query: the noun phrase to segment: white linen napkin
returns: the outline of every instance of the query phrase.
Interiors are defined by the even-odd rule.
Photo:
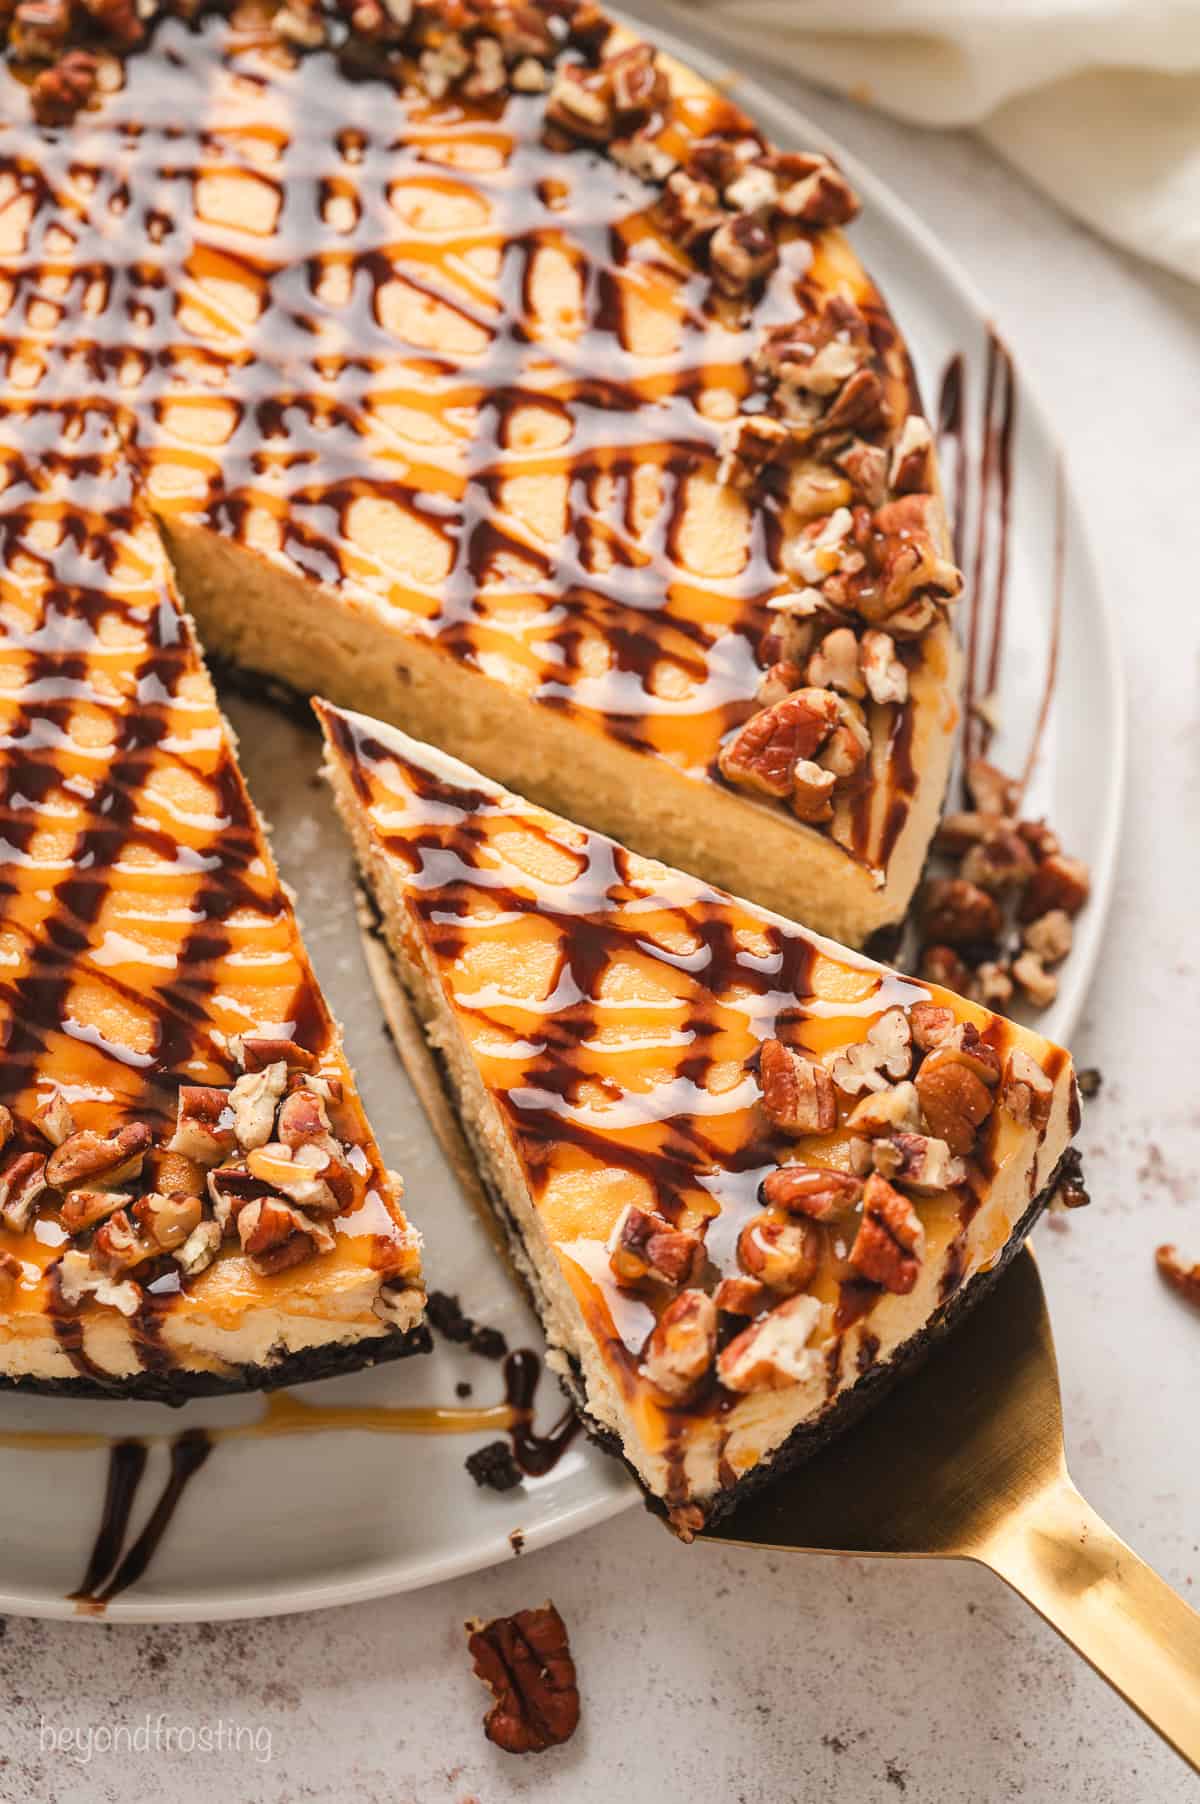
[[[972,126],[1063,207],[1127,248],[1200,282],[1200,0],[672,0],[675,14],[695,18],[728,45],[761,55],[769,44],[772,64],[926,126]]]

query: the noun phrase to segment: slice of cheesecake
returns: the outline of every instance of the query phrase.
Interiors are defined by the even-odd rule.
[[[21,84],[7,74],[6,167],[0,171],[0,342],[6,398],[26,409],[32,439],[45,395],[111,398],[207,649],[247,673],[388,717],[556,808],[854,943],[903,916],[925,857],[946,782],[959,685],[950,611],[959,583],[946,532],[934,454],[903,335],[844,234],[858,200],[825,156],[774,148],[727,95],[575,0],[517,8],[480,1],[358,8],[245,1],[191,21],[166,17],[71,127],[38,125]]]
[[[337,1372],[427,1346],[418,1239],[401,1210],[399,1180],[385,1169],[235,756],[187,618],[180,611],[158,534],[133,490],[106,415],[66,410],[39,448],[9,418],[0,423],[0,1156],[0,1382],[40,1390],[181,1399],[198,1392],[272,1385]]]
[[[328,770],[401,975],[427,1028],[546,1330],[551,1358],[597,1439],[622,1456],[678,1532],[688,1537],[761,1479],[804,1456],[864,1408],[985,1286],[1019,1246],[1050,1197],[1078,1115],[1070,1056],[1033,1033],[952,994],[887,970],[794,924],[534,807],[450,758],[366,718],[317,704],[328,741]]]

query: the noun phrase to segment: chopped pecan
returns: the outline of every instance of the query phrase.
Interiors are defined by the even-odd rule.
[[[242,1166],[226,1166],[207,1173],[207,1188],[216,1221],[224,1232],[233,1232],[239,1214],[244,1205],[264,1195],[264,1186]]]
[[[947,1143],[943,1139],[907,1131],[899,1131],[888,1138],[877,1140],[873,1146],[873,1166],[889,1182],[921,1192],[934,1192],[954,1187],[965,1180],[966,1168],[962,1160],[953,1156]]]
[[[839,720],[818,757],[819,764],[833,774],[839,791],[849,793],[860,787],[867,777],[870,739],[859,705],[852,697],[837,696]]]
[[[765,279],[778,264],[779,254],[774,236],[767,225],[749,213],[736,213],[725,217],[710,238],[708,256],[713,283],[720,292],[732,298],[744,296]]]
[[[819,588],[840,568],[854,523],[853,510],[843,507],[822,519],[809,522],[785,548],[784,559],[788,572],[804,583]]]
[[[869,1091],[855,1104],[845,1123],[849,1132],[871,1138],[890,1135],[898,1130],[915,1129],[919,1126],[919,1103],[915,1085],[908,1079],[879,1091]]]
[[[0,1252],[0,1305],[8,1302],[14,1290],[22,1282],[23,1274],[22,1263],[9,1252]]]
[[[23,1232],[28,1226],[36,1206],[49,1187],[46,1175],[46,1159],[40,1154],[30,1152],[14,1156],[0,1172],[0,1215],[6,1227],[15,1232]]]
[[[68,1249],[54,1267],[60,1296],[67,1305],[74,1306],[90,1295],[101,1305],[115,1308],[127,1316],[135,1315],[141,1303],[140,1287],[131,1280],[115,1280],[92,1263],[88,1253],[77,1249]]]
[[[741,1230],[737,1244],[739,1262],[746,1273],[780,1295],[792,1295],[806,1288],[817,1270],[821,1246],[820,1233],[814,1222],[803,1217],[768,1209],[752,1217]]]
[[[792,436],[785,424],[768,414],[739,415],[726,433],[722,457],[717,472],[719,482],[742,491],[754,490],[771,468],[782,465],[792,445]]]
[[[1003,929],[1002,915],[995,899],[977,886],[960,878],[933,878],[924,885],[921,895],[919,912],[922,931],[927,940],[956,948],[992,942],[998,939]]]
[[[96,1230],[92,1238],[90,1253],[92,1265],[110,1277],[119,1278],[133,1271],[158,1251],[157,1247],[143,1239],[127,1213],[123,1209],[113,1212]]]
[[[1011,818],[1018,804],[1020,789],[1016,782],[996,766],[981,757],[972,757],[966,764],[966,784],[975,808],[980,814]]]
[[[1061,854],[1061,844],[1057,836],[1044,820],[1020,820],[1017,824],[1017,831],[1030,848],[1036,860],[1041,861]]]
[[[487,1622],[472,1618],[467,1622],[468,1646],[477,1676],[491,1689],[496,1701],[484,1720],[488,1739],[508,1753],[538,1752],[570,1740],[579,1722],[580,1706],[575,1667],[570,1653],[565,1625],[553,1604],[548,1601],[541,1606]]]
[[[960,864],[960,877],[993,895],[999,896],[1021,890],[1031,877],[1033,870],[1033,861],[1025,842],[1015,830],[997,822],[989,833],[968,849]]]
[[[808,661],[807,680],[813,687],[836,689],[847,695],[860,698],[866,694],[866,686],[859,664],[859,643],[850,627],[839,627],[827,633]]]
[[[71,31],[72,11],[70,0],[20,0],[12,11],[8,37],[8,47],[13,56],[22,61],[54,61],[65,47]]]
[[[978,1129],[991,1113],[993,1102],[992,1093],[977,1071],[964,1062],[954,1047],[942,1047],[929,1054],[919,1070],[915,1081],[923,1115],[933,1135],[944,1140],[955,1154],[962,1156],[972,1151]]]
[[[170,1152],[177,1153],[203,1167],[217,1164],[233,1150],[235,1145],[234,1114],[229,1091],[215,1087],[185,1085],[180,1088],[177,1099],[176,1129],[167,1147]]]
[[[836,699],[828,692],[807,687],[750,717],[719,752],[718,766],[726,780],[780,798],[792,795],[796,764],[802,760],[811,760],[830,735],[840,716]]]
[[[91,1130],[81,1130],[71,1135],[51,1153],[46,1162],[46,1180],[52,1187],[67,1190],[88,1180],[98,1186],[116,1185],[139,1173],[152,1138],[149,1128],[143,1123],[130,1123],[111,1135],[102,1135]]]
[[[791,662],[777,661],[769,667],[760,683],[756,698],[762,708],[768,707],[785,698],[804,683],[804,673],[800,666]]]
[[[1011,964],[1006,960],[985,960],[978,966],[970,985],[969,992],[972,998],[992,1009],[1003,1010],[1010,1004],[1014,993],[1011,972]]]
[[[760,1185],[760,1197],[770,1207],[824,1222],[852,1211],[861,1199],[862,1185],[854,1175],[836,1169],[813,1165],[784,1165],[768,1175]]]
[[[1040,958],[1030,951],[1024,951],[1012,962],[1012,975],[1033,1005],[1039,1008],[1048,1007],[1055,999],[1058,993],[1058,978],[1046,970]]]
[[[809,760],[797,760],[793,774],[792,809],[797,818],[804,823],[816,825],[831,819],[833,814],[832,797],[837,781],[836,774]]]
[[[838,571],[826,579],[822,591],[832,604],[853,611],[871,624],[886,624],[889,632],[913,637],[934,615],[932,598],[953,599],[961,589],[961,574],[941,550],[941,521],[936,502],[930,495],[907,495],[884,504],[872,514],[867,508],[854,509],[852,540],[854,554],[844,558]],[[828,429],[858,378],[845,386],[825,423]],[[919,604],[919,612],[909,621],[902,614],[909,604]]]
[[[771,380],[823,398],[833,396],[852,375],[869,363],[873,351],[866,319],[852,302],[840,295],[831,295],[823,299],[812,313],[765,329],[756,356],[756,366]]]
[[[562,64],[556,69],[546,104],[545,120],[575,137],[594,143],[605,143],[615,135],[617,130],[611,79],[606,68],[590,69],[578,64]]]
[[[728,136],[712,135],[692,140],[686,151],[687,168],[692,177],[707,184],[711,190],[715,202],[719,193],[723,196],[732,184],[738,181],[760,154],[762,147],[757,139],[747,136],[736,139]]]
[[[1065,910],[1055,908],[1036,918],[1023,929],[1024,946],[1045,964],[1059,963],[1069,955],[1073,941],[1073,924],[1070,916]]]
[[[917,1002],[909,1012],[909,1022],[914,1045],[921,1051],[928,1051],[940,1044],[952,1034],[957,1024],[953,1009],[933,1003]]]
[[[324,1226],[311,1220],[298,1209],[276,1197],[258,1197],[244,1204],[236,1216],[237,1231],[242,1248],[256,1271],[266,1276],[288,1268],[316,1252],[329,1252],[334,1246],[333,1236]]]
[[[911,1202],[876,1172],[867,1181],[864,1193],[862,1220],[849,1257],[851,1266],[862,1276],[895,1294],[908,1294],[915,1286],[923,1257],[925,1238],[924,1228]]]
[[[241,1035],[231,1039],[230,1047],[244,1072],[260,1072],[281,1061],[290,1070],[312,1072],[317,1062],[311,1053],[291,1039],[256,1035]]]
[[[668,238],[685,251],[699,250],[708,242],[723,220],[716,190],[708,181],[698,179],[680,168],[668,176],[655,210],[655,217]]]
[[[303,1144],[319,1144],[332,1154],[338,1147],[332,1136],[330,1124],[323,1097],[309,1088],[300,1088],[287,1095],[279,1107],[276,1125],[276,1134],[280,1143],[294,1152]]]
[[[1173,1244],[1159,1245],[1156,1251],[1156,1263],[1158,1271],[1167,1283],[1189,1302],[1200,1306],[1200,1262],[1189,1265],[1184,1262]]]
[[[669,1304],[659,1317],[644,1350],[641,1369],[646,1380],[664,1396],[676,1401],[686,1400],[697,1391],[710,1370],[716,1350],[717,1313],[714,1300],[700,1289],[686,1289]]]
[[[669,99],[669,85],[665,74],[658,64],[653,46],[644,41],[639,41],[605,61],[603,66],[608,78],[619,127],[623,131],[629,131],[648,122],[652,114],[665,106]]]
[[[725,204],[739,213],[767,216],[778,203],[779,191],[775,178],[765,165],[756,162],[747,164],[735,178],[724,188],[723,197]]]
[[[966,964],[953,947],[943,944],[933,944],[923,947],[919,963],[919,974],[922,980],[950,990],[965,992],[969,984],[970,974]]]
[[[127,1192],[104,1189],[76,1188],[66,1195],[59,1212],[61,1223],[69,1234],[79,1234],[91,1228],[129,1203],[130,1197]]]
[[[0,1104],[0,1151],[6,1146],[14,1131],[15,1125],[11,1112],[5,1105]],[[73,1121],[68,1131],[73,1131]],[[38,1113],[35,1109],[35,1120]]]
[[[203,1204],[200,1196],[178,1193],[167,1195],[157,1192],[147,1192],[134,1204],[132,1213],[140,1231],[162,1251],[173,1251],[182,1246],[199,1225],[203,1215]]]
[[[859,1095],[865,1091],[878,1091],[888,1088],[891,1081],[907,1078],[912,1068],[912,1039],[908,1016],[903,1008],[896,1006],[886,1010],[871,1024],[863,1041],[850,1044],[834,1061],[830,1068],[833,1083],[847,1095]]]
[[[850,222],[860,210],[860,201],[843,174],[831,160],[819,154],[788,151],[773,151],[762,158],[763,165],[775,176],[779,189],[779,207],[785,216],[809,227],[841,226]]]
[[[1001,1092],[1001,1106],[1020,1124],[1042,1130],[1048,1121],[1054,1093],[1053,1082],[1034,1059],[1020,1048],[1014,1048],[1006,1064]]]
[[[902,704],[907,700],[909,687],[907,668],[897,656],[895,641],[887,632],[870,630],[864,633],[861,644],[861,665],[867,688],[873,700],[878,704]]]
[[[306,1142],[294,1153],[280,1143],[269,1142],[266,1146],[252,1150],[246,1157],[246,1168],[254,1178],[307,1213],[329,1215],[338,1213],[338,1200],[323,1174],[331,1166],[330,1155],[315,1143]]]
[[[770,1299],[766,1287],[756,1280],[733,1275],[722,1280],[713,1295],[717,1312],[747,1318],[754,1318],[766,1307]]]
[[[247,1151],[261,1147],[271,1139],[274,1131],[276,1108],[285,1091],[287,1083],[287,1065],[282,1059],[268,1064],[257,1071],[246,1073],[238,1078],[227,1098],[233,1111],[234,1135],[238,1146]]]
[[[820,1355],[807,1344],[820,1318],[821,1306],[815,1297],[803,1294],[788,1298],[737,1335],[722,1351],[717,1362],[718,1379],[726,1389],[740,1394],[788,1387],[812,1377],[820,1367]]]
[[[145,36],[145,25],[134,0],[82,0],[85,11],[91,16],[99,30],[119,49],[128,50],[139,44]]]
[[[32,1113],[33,1124],[53,1147],[58,1147],[76,1132],[76,1124],[70,1107],[62,1091],[57,1088],[39,1100]],[[12,1130],[12,1117],[8,1115],[7,1131],[2,1138],[7,1139]]]
[[[856,500],[874,509],[883,503],[887,495],[888,465],[887,451],[859,437],[833,456],[835,465],[844,471],[852,486]]]
[[[806,1058],[774,1037],[762,1043],[759,1073],[764,1110],[773,1126],[793,1134],[826,1133],[836,1127],[837,1111],[832,1079],[824,1067]]]
[[[1059,1164],[1055,1187],[1049,1206],[1054,1211],[1069,1210],[1089,1206],[1091,1198],[1083,1182],[1081,1155],[1075,1147],[1067,1150]]]
[[[998,823],[994,817],[972,810],[950,812],[944,816],[938,827],[934,842],[935,850],[949,857],[960,858],[995,830]]]
[[[907,416],[892,450],[889,484],[897,494],[928,493],[932,490],[935,472],[932,435],[928,423],[921,415]]]
[[[616,1223],[609,1241],[609,1264],[620,1284],[633,1286],[650,1279],[674,1287],[690,1283],[703,1259],[703,1242],[699,1235],[678,1229],[665,1217],[630,1204],[623,1211]]]
[[[1019,918],[1022,923],[1029,923],[1052,910],[1062,910],[1073,917],[1084,907],[1090,893],[1090,877],[1086,863],[1057,852],[1042,859],[1036,866],[1020,903]]]
[[[195,1276],[211,1265],[220,1248],[222,1237],[221,1227],[214,1221],[205,1219],[201,1221],[174,1254],[175,1259],[185,1276]]]

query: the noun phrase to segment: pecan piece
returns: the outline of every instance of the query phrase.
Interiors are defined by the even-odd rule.
[[[926,945],[922,950],[919,965],[919,975],[922,980],[953,991],[966,992],[970,979],[970,973],[964,961],[953,947],[943,944]]]
[[[793,438],[786,425],[767,414],[742,415],[733,422],[723,437],[723,451],[717,474],[717,482],[744,492],[754,491],[772,469],[782,468],[792,447]]]
[[[130,1198],[127,1192],[102,1189],[77,1188],[68,1193],[59,1211],[61,1225],[71,1234],[82,1233],[129,1204]]]
[[[256,1271],[263,1275],[270,1275],[289,1268],[316,1252],[329,1252],[334,1246],[333,1235],[320,1224],[312,1221],[298,1209],[276,1197],[264,1196],[246,1203],[238,1212],[236,1219],[237,1232],[243,1251]]]
[[[1065,910],[1056,908],[1036,918],[1024,928],[1023,939],[1026,948],[1045,965],[1059,963],[1069,955],[1073,941],[1073,924],[1070,916]]]
[[[246,1151],[261,1147],[271,1139],[274,1129],[276,1108],[285,1091],[287,1083],[287,1066],[285,1060],[270,1062],[260,1070],[243,1074],[235,1083],[229,1095],[229,1104],[233,1111],[234,1133],[237,1144]]]
[[[769,1294],[765,1286],[756,1280],[737,1276],[722,1279],[714,1294],[714,1302],[718,1312],[745,1318],[754,1318],[768,1305]]]
[[[668,177],[655,210],[655,217],[667,237],[684,251],[701,250],[721,224],[724,216],[719,208],[717,190],[708,182],[677,168]]]
[[[717,1312],[714,1300],[700,1289],[687,1289],[675,1298],[662,1313],[647,1341],[640,1369],[646,1380],[664,1396],[678,1402],[687,1400],[698,1390],[711,1368],[716,1349]]]
[[[491,1690],[496,1701],[484,1720],[488,1739],[510,1754],[538,1752],[570,1740],[579,1722],[580,1705],[575,1666],[570,1653],[565,1625],[553,1604],[548,1601],[541,1606],[487,1622],[472,1618],[465,1624],[475,1673]]]
[[[1159,1245],[1156,1251],[1156,1263],[1158,1271],[1165,1281],[1190,1303],[1200,1306],[1200,1262],[1188,1265],[1182,1260],[1173,1244]]]
[[[617,133],[611,80],[605,68],[593,70],[577,64],[564,64],[557,67],[547,100],[545,115],[547,123],[558,127],[573,137],[595,143],[605,143]]]
[[[698,1235],[678,1229],[666,1218],[655,1212],[645,1211],[632,1204],[625,1208],[616,1223],[609,1241],[609,1263],[619,1283],[630,1287],[652,1279],[674,1288],[689,1283],[703,1259],[703,1243]]]
[[[807,671],[808,682],[814,687],[835,689],[846,695],[861,699],[866,693],[866,685],[859,665],[859,643],[850,627],[840,627],[828,632],[809,660]]]
[[[955,948],[993,942],[999,938],[1003,928],[1001,912],[995,899],[977,886],[960,878],[935,878],[924,884],[920,905],[920,920],[923,933],[927,940]]]
[[[176,1249],[174,1256],[184,1276],[196,1276],[212,1264],[220,1248],[222,1237],[221,1227],[214,1220],[202,1220],[196,1227],[181,1246]]]
[[[1058,993],[1058,979],[1056,975],[1046,970],[1040,958],[1030,951],[1024,951],[1012,963],[1012,975],[1033,1005],[1038,1008],[1048,1007],[1055,999]]]
[[[846,1127],[851,1133],[871,1138],[890,1135],[898,1131],[916,1129],[919,1125],[919,1104],[916,1086],[906,1079],[883,1090],[867,1091],[854,1106],[846,1120]]]
[[[1029,881],[1034,868],[1031,855],[1023,839],[1011,828],[996,824],[990,832],[967,851],[960,865],[960,877],[995,896],[1022,890]]]
[[[153,1137],[145,1123],[131,1123],[107,1137],[91,1130],[81,1130],[71,1135],[50,1154],[46,1162],[46,1180],[53,1188],[70,1189],[87,1180],[99,1186],[115,1185],[139,1173]]]
[[[819,1231],[814,1222],[803,1217],[768,1209],[751,1218],[741,1230],[737,1243],[738,1260],[746,1273],[780,1295],[793,1295],[805,1289],[815,1274],[819,1261],[821,1242]]]
[[[1074,916],[1084,907],[1090,893],[1090,875],[1084,862],[1055,852],[1037,864],[1020,903],[1019,918],[1023,923],[1030,922],[1052,910],[1061,909],[1069,916]]]
[[[861,203],[840,169],[828,158],[818,154],[776,150],[763,157],[762,163],[775,176],[779,189],[779,207],[785,216],[811,228],[847,224],[857,216]]]
[[[928,493],[933,489],[934,472],[933,438],[927,421],[921,415],[908,415],[893,446],[889,478],[891,487],[897,494]]]
[[[669,99],[669,86],[665,74],[658,65],[653,47],[645,41],[641,41],[605,61],[604,69],[610,83],[612,98],[620,129],[625,133],[646,124],[653,113],[663,107]]]
[[[718,291],[731,298],[738,298],[747,294],[765,279],[778,264],[779,254],[773,234],[763,222],[747,212],[726,217],[714,232],[709,244],[709,263],[713,282]]]
[[[82,49],[70,49],[53,66],[40,72],[32,84],[30,96],[34,118],[42,125],[64,125],[70,123],[87,104],[95,91],[98,75],[98,60],[92,53]]]
[[[200,1196],[177,1193],[169,1195],[149,1191],[134,1204],[132,1213],[140,1231],[162,1251],[173,1251],[182,1246],[200,1224],[203,1214],[203,1204]]]
[[[853,1210],[861,1199],[862,1185],[857,1177],[835,1169],[813,1165],[784,1165],[768,1175],[760,1185],[760,1197],[769,1207],[823,1222]]]
[[[230,1047],[244,1072],[260,1072],[281,1060],[289,1070],[314,1071],[316,1062],[314,1056],[292,1039],[242,1034],[231,1039]]]
[[[872,1147],[874,1168],[891,1183],[904,1186],[920,1193],[930,1193],[952,1188],[966,1180],[966,1167],[962,1160],[953,1156],[947,1143],[942,1139],[908,1131],[900,1131],[887,1138],[877,1140]]]
[[[895,1006],[884,1011],[870,1027],[864,1040],[850,1045],[834,1061],[830,1069],[833,1083],[847,1095],[859,1095],[865,1091],[879,1091],[888,1088],[892,1081],[907,1078],[912,1068],[912,1040],[908,1018],[903,1008]]]
[[[793,812],[802,823],[817,825],[833,818],[832,796],[837,782],[837,774],[810,760],[797,760],[793,775],[791,803]]]
[[[1002,1107],[1018,1124],[1043,1129],[1049,1117],[1054,1093],[1053,1082],[1034,1059],[1020,1048],[1014,1048],[1006,1065],[1000,1097]]]
[[[913,1005],[909,1013],[910,1027],[914,1044],[920,1051],[928,1051],[945,1041],[953,1032],[956,1026],[956,1017],[949,1007],[932,1003],[920,1002]]]
[[[235,1145],[234,1116],[230,1093],[218,1087],[183,1085],[178,1092],[175,1133],[167,1144],[168,1151],[182,1156],[202,1167],[216,1165],[232,1151]]]
[[[141,1292],[139,1286],[131,1280],[115,1280],[95,1266],[87,1253],[77,1249],[68,1249],[54,1267],[60,1298],[69,1306],[76,1306],[89,1294],[101,1305],[115,1308],[127,1316],[133,1316],[141,1304]]]
[[[718,1379],[726,1389],[740,1394],[785,1388],[810,1378],[821,1366],[820,1354],[807,1344],[820,1318],[821,1306],[815,1297],[802,1294],[787,1299],[738,1334],[722,1351],[717,1362]]]
[[[119,1278],[134,1270],[155,1254],[157,1248],[143,1239],[127,1213],[123,1209],[113,1212],[93,1234],[90,1252],[91,1263],[100,1271],[113,1278]]]
[[[792,795],[797,762],[812,759],[830,735],[840,716],[836,698],[828,692],[807,687],[751,717],[720,750],[718,766],[726,780],[782,799]]]
[[[0,1215],[6,1227],[15,1232],[22,1232],[27,1228],[36,1206],[49,1187],[46,1175],[46,1160],[42,1155],[31,1152],[15,1156],[0,1172]]]
[[[61,1090],[57,1088],[40,1100],[32,1112],[32,1123],[52,1146],[57,1147],[77,1131],[71,1108]],[[7,1110],[8,1122],[7,1131],[2,1138],[7,1139],[12,1130],[12,1119]]]
[[[879,630],[870,630],[864,633],[861,644],[861,666],[867,689],[873,701],[881,705],[902,704],[907,700],[909,689],[907,668],[897,656],[895,641],[891,635]]]
[[[804,1057],[775,1038],[765,1040],[761,1048],[759,1073],[763,1096],[763,1108],[773,1125],[787,1132],[798,1134],[830,1132],[836,1125],[837,1112],[832,1080],[825,1068]]]
[[[850,1264],[861,1276],[897,1295],[911,1293],[919,1274],[925,1243],[924,1228],[911,1202],[877,1173],[868,1178],[864,1193],[862,1219],[850,1256]]]
[[[966,770],[966,784],[974,806],[981,814],[1011,818],[1018,804],[1021,787],[997,766],[980,757],[968,759]]]

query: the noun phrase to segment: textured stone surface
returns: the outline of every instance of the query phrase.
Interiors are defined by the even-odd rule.
[[[878,1804],[1052,1797],[1076,1804],[1183,1801],[1195,1784],[1156,1739],[999,1581],[967,1567],[767,1556],[673,1545],[658,1525],[636,1512],[573,1542],[425,1593],[316,1616],[220,1626],[123,1629],[10,1621],[0,1642],[0,1798],[182,1804],[211,1799],[487,1804],[534,1797],[569,1804],[668,1798]],[[1095,1199],[1091,1213],[1037,1236],[1060,1348],[1072,1472],[1095,1507],[1187,1596],[1200,1569],[1196,1530],[1200,1458],[1194,1427],[1200,1321],[1159,1287],[1153,1246],[1170,1237],[1200,1254],[1200,1109],[1196,1103],[1193,1011],[1200,1010],[1194,895],[1200,879],[1200,734],[1194,534],[1195,390],[1200,294],[1109,249],[1061,217],[969,138],[913,133],[819,96],[803,95],[808,110],[907,192],[914,206],[976,277],[1020,363],[1058,422],[1113,598],[1127,611],[1125,638],[1134,706],[1131,798],[1109,944],[1075,1050],[1106,1077],[1081,1134]],[[496,1752],[481,1735],[487,1698],[468,1670],[461,1621],[538,1602],[549,1594],[567,1619],[581,1676],[584,1724],[569,1747],[522,1763]],[[237,1724],[271,1738],[269,1762],[241,1753],[52,1754],[39,1748],[39,1726],[138,1725],[162,1711],[169,1725]]]

